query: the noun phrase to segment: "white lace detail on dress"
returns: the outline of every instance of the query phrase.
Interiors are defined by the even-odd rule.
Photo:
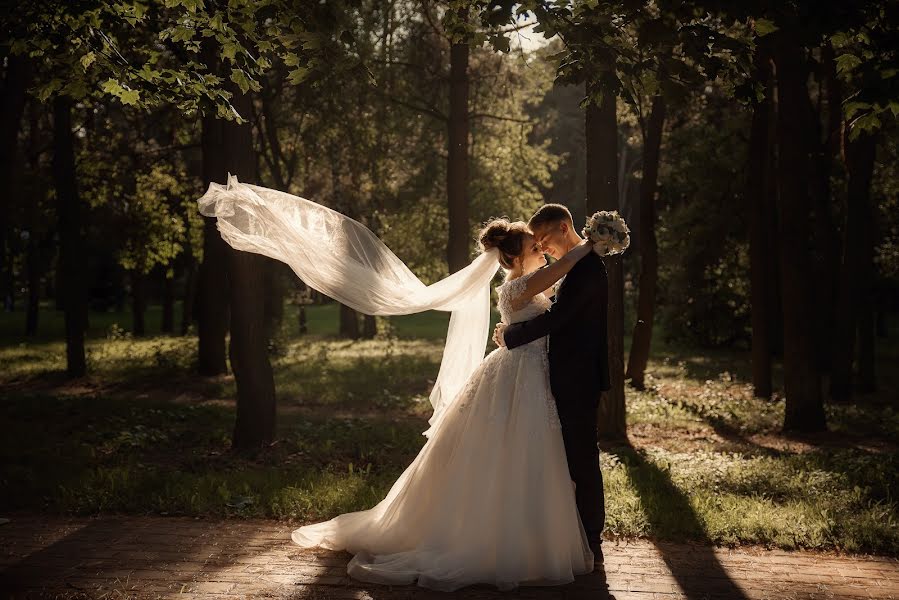
[[[526,321],[534,318],[542,314],[551,307],[552,303],[542,292],[531,298],[525,306],[517,311],[512,308],[512,301],[523,293],[526,288],[528,279],[536,272],[528,274],[506,282],[496,288],[498,293],[498,299],[497,303],[502,321],[508,324]],[[543,337],[508,351],[515,352],[526,352],[533,353],[539,356],[543,364],[546,381],[545,390],[535,390],[531,393],[544,395],[550,427],[560,428],[560,424],[555,400],[550,390],[550,374],[548,356],[548,337]]]

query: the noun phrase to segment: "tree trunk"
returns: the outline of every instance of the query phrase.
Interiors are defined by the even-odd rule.
[[[585,121],[586,149],[587,215],[599,210],[618,210],[617,139],[616,97],[604,93],[602,101],[598,107],[592,102],[587,107]],[[620,256],[604,258],[608,276],[608,346],[611,389],[603,395],[600,403],[598,419],[598,432],[603,439],[619,439],[626,436],[624,380],[623,321],[623,271]]]
[[[27,242],[25,267],[28,293],[26,301],[26,312],[25,335],[29,337],[36,336],[38,328],[39,305],[40,295],[40,278],[41,274],[40,263],[40,242],[36,225],[39,218],[37,212],[37,198],[32,198],[29,204],[30,221],[29,236]]]
[[[339,333],[340,337],[352,339],[359,339],[360,335],[358,313],[354,310],[346,305],[340,304],[339,319]]]
[[[447,185],[448,207],[448,234],[447,259],[450,272],[457,272],[469,263],[470,234],[468,194],[469,172],[469,153],[468,146],[470,125],[468,112],[469,92],[468,66],[469,58],[469,47],[467,43],[456,43],[451,45],[450,56],[451,63],[450,74],[448,135]]]
[[[41,275],[41,267],[42,247],[46,238],[43,232],[45,218],[42,213],[42,201],[46,196],[43,184],[31,187],[32,196],[27,202],[29,236],[26,252],[26,275],[28,290],[26,309],[25,335],[29,337],[37,336],[38,328]],[[34,103],[29,111],[29,121],[27,153],[29,158],[27,165],[29,169],[38,169],[40,164],[39,153],[39,114]]]
[[[175,293],[175,282],[174,275],[170,276],[165,273],[163,284],[162,317],[161,332],[169,334],[174,334],[174,315]]]
[[[829,325],[837,318],[834,301],[837,291],[837,276],[839,272],[840,256],[839,238],[834,221],[830,181],[832,161],[828,139],[822,135],[821,115],[812,102],[806,86],[805,92],[801,99],[805,114],[806,137],[810,153],[809,170],[810,175],[809,186],[812,198],[813,248],[811,263],[815,298],[813,309],[816,315],[815,338],[815,352],[819,370],[823,373],[829,372],[833,350],[833,336]]]
[[[361,337],[364,339],[374,339],[377,334],[377,321],[375,316],[365,314],[363,317],[363,323]]]
[[[201,375],[214,376],[227,373],[225,340],[229,326],[228,261],[229,248],[217,230],[215,218],[204,217],[203,261],[199,268],[196,310],[198,329],[198,370]],[[212,114],[203,115],[201,123],[202,173],[205,189],[212,182],[224,182],[227,175],[226,158],[222,123]],[[213,73],[217,70],[214,48],[204,46],[203,53],[205,62]]]
[[[751,124],[747,179],[747,196],[749,204],[749,216],[751,307],[752,340],[751,344],[753,389],[755,397],[770,399],[772,394],[771,331],[773,315],[769,312],[771,291],[768,284],[775,276],[769,269],[771,264],[769,234],[772,224],[768,188],[771,144],[769,138],[769,122],[773,117],[770,96],[772,91],[768,89],[763,100],[754,104]],[[755,80],[769,82],[771,72],[770,58],[766,49],[758,48],[755,58]]]
[[[770,105],[767,134],[768,140],[768,158],[766,162],[766,189],[761,199],[763,214],[770,225],[765,230],[766,241],[767,271],[770,275],[767,287],[768,291],[766,312],[769,318],[770,335],[769,339],[771,356],[783,357],[783,339],[784,341],[780,257],[780,241],[779,192],[777,152],[777,83],[772,64],[773,58],[769,47],[769,62],[768,92],[766,98]]]
[[[265,305],[266,337],[269,341],[274,339],[277,335],[283,321],[284,288],[281,276],[281,270],[283,263],[272,260],[267,260],[265,279]]]
[[[134,336],[144,336],[146,333],[145,322],[146,300],[145,280],[147,276],[138,270],[134,270],[129,273],[131,283],[132,301],[132,318],[133,324],[132,328]]]
[[[883,308],[876,310],[875,323],[876,334],[878,338],[885,339],[889,337],[887,318],[887,311]]]
[[[31,75],[27,57],[10,55],[6,59],[6,66],[0,102],[2,109],[0,113],[0,179],[7,187],[16,175],[16,160],[19,130],[25,105],[26,91]],[[11,268],[7,270],[7,265],[11,263],[11,256],[7,257],[8,234],[11,221],[8,217],[9,189],[0,195],[0,296],[5,304],[8,296],[11,304],[14,297],[14,285]]]
[[[192,248],[188,245],[186,252],[185,279],[185,284],[182,305],[182,310],[180,330],[181,335],[187,335],[194,315],[194,309],[197,293],[197,267]]]
[[[653,98],[652,107],[643,142],[643,176],[640,190],[639,221],[639,248],[641,256],[641,261],[636,320],[625,378],[630,378],[633,387],[640,390],[645,389],[645,372],[649,359],[652,336],[658,274],[658,250],[655,229],[656,212],[655,207],[660,156],[660,147],[665,119],[666,110],[664,100],[660,95]]]
[[[852,368],[855,352],[856,333],[862,326],[862,315],[867,322],[871,309],[873,262],[873,234],[871,230],[874,213],[870,198],[870,189],[876,146],[875,136],[863,132],[856,140],[849,142],[846,152],[848,177],[848,206],[845,230],[844,253],[840,276],[838,313],[841,318],[836,321],[834,331],[834,361],[830,390],[831,398],[838,403],[850,401],[852,386]],[[867,383],[873,385],[873,356],[870,363],[866,368]],[[859,353],[859,366],[861,371],[863,356]],[[873,323],[863,326],[869,329],[873,329]],[[873,340],[866,339],[864,343],[873,344]],[[870,352],[870,348],[864,348],[865,353]]]
[[[237,450],[254,450],[270,444],[274,440],[276,419],[275,393],[273,375],[268,355],[266,331],[266,310],[264,294],[268,259],[262,255],[228,249],[231,315],[231,335],[229,352],[237,389],[237,414],[232,447]],[[255,182],[258,178],[250,122],[239,125],[233,122],[223,124],[223,139],[226,150],[226,170],[246,182]],[[232,86],[234,107],[241,115],[248,116],[250,112],[251,97]]]
[[[781,224],[781,267],[784,332],[784,375],[786,398],[784,430],[818,431],[826,429],[821,390],[821,381],[815,348],[814,284],[810,279],[812,265],[808,250],[812,238],[810,224],[812,205],[808,190],[809,162],[808,132],[805,127],[804,106],[807,91],[802,52],[796,35],[783,28],[778,34],[775,54],[778,82],[777,136],[779,149],[778,177]]]
[[[298,308],[298,329],[300,334],[304,334],[308,333],[307,315],[305,305],[299,303]]]
[[[72,132],[71,113],[73,103],[70,98],[60,95],[53,100],[54,130],[53,177],[56,190],[59,234],[59,293],[63,302],[66,340],[67,376],[80,377],[86,374],[84,339],[87,322],[87,292],[85,271],[86,259],[81,233],[82,210],[77,188],[74,147],[74,137]]]

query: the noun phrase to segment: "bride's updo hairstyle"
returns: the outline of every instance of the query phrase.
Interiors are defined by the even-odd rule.
[[[498,218],[486,223],[479,235],[479,242],[484,252],[496,247],[499,251],[499,262],[505,269],[513,269],[513,260],[522,254],[525,236],[530,233],[526,223],[520,221],[512,222],[505,218]]]

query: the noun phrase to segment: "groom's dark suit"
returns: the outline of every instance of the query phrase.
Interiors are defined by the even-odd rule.
[[[607,342],[607,316],[608,286],[605,265],[597,254],[590,252],[572,268],[557,291],[554,304],[547,312],[529,321],[509,325],[504,332],[505,345],[511,349],[549,334],[550,385],[557,404],[571,478],[576,484],[577,506],[590,544],[600,544],[605,515],[603,488],[597,443],[597,411],[601,393],[610,389]]]

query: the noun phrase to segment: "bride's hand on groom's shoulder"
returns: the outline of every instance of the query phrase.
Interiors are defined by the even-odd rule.
[[[504,323],[498,322],[495,327],[492,338],[495,344],[499,347],[505,347],[504,335],[504,331],[507,325]]]
[[[576,257],[577,261],[584,257],[591,252],[594,246],[594,242],[588,238],[582,240],[572,251]]]

